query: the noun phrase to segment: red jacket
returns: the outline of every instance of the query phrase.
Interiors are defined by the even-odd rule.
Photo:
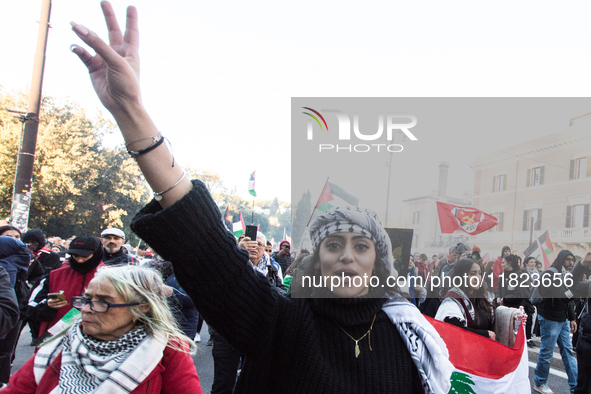
[[[495,261],[493,267],[493,284],[492,289],[491,289],[493,293],[496,293],[498,286],[498,281],[500,274],[500,273],[505,272],[504,271],[502,267],[502,261],[503,257],[499,256]]]
[[[47,298],[47,293],[55,293],[63,290],[65,296],[69,303],[67,306],[57,309],[57,313],[54,318],[49,321],[41,321],[39,336],[44,333],[56,323],[68,312],[72,309],[71,302],[72,296],[82,296],[88,284],[93,278],[98,268],[107,266],[101,262],[96,268],[86,274],[81,274],[71,269],[69,265],[55,270],[51,271],[48,278],[40,282],[39,286],[42,286],[42,290],[37,293],[35,297],[35,302],[41,304],[42,300]],[[45,281],[49,282],[46,285]]]
[[[194,364],[190,354],[166,347],[161,361],[144,380],[129,394],[203,394]],[[36,384],[33,369],[35,354],[10,378],[8,387],[2,389],[2,394],[48,394],[59,384],[59,375],[61,368],[61,353],[46,370],[38,385]]]

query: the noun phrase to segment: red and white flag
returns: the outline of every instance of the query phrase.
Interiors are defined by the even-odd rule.
[[[498,224],[497,218],[480,210],[474,208],[457,206],[445,203],[437,202],[437,208],[440,224],[441,232],[445,234],[450,234],[457,230],[459,230],[471,235],[475,235],[481,233],[490,229]]]
[[[455,368],[451,378],[451,388],[449,393],[483,394],[516,394],[531,393],[531,387],[528,375],[529,371],[527,347],[525,345],[525,331],[522,324],[520,328],[513,348],[509,347],[480,335],[465,330],[459,327],[430,318],[426,316],[428,320],[438,332],[446,344],[449,354],[449,359]]]

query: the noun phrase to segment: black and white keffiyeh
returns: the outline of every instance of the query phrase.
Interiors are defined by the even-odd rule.
[[[401,297],[390,298],[381,308],[388,316],[397,329],[402,338],[419,373],[425,394],[449,393],[451,385],[451,375],[454,370],[454,366],[449,360],[449,353],[445,343],[438,333],[413,304]]]
[[[309,228],[310,236],[316,250],[323,239],[332,234],[345,232],[356,233],[366,236],[372,240],[376,246],[376,250],[389,275],[393,273],[393,262],[391,241],[388,235],[384,229],[378,216],[374,211],[354,206],[333,207],[322,215],[316,218]]]
[[[160,339],[147,335],[143,326],[138,326],[114,341],[100,341],[83,333],[80,328],[80,321],[77,321],[65,334],[61,339],[56,339],[41,347],[35,357],[34,372],[35,378],[38,384],[49,364],[62,352],[62,361],[58,386],[50,394],[71,394],[110,393],[124,394],[133,391],[151,372],[161,360],[166,346],[166,340]]]
[[[268,267],[271,263],[269,257],[267,253],[263,253],[263,255],[260,260],[258,264],[255,267],[249,259],[249,264],[253,267],[255,271],[257,271],[261,273],[266,277],[268,273]]]

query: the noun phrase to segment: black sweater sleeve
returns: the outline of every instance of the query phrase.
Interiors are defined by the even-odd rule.
[[[135,216],[131,228],[165,259],[172,262],[176,278],[181,286],[192,299],[196,307],[206,320],[233,346],[246,355],[260,353],[266,341],[257,340],[263,330],[268,335],[273,336],[281,304],[286,304],[290,302],[275,290],[264,276],[255,273],[248,263],[248,252],[238,248],[235,237],[226,229],[220,212],[204,184],[199,181],[193,181],[194,187],[188,194],[171,206],[162,209],[158,202],[152,201]]]

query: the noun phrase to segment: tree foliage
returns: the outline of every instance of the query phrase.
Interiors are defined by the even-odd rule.
[[[149,195],[147,187],[134,160],[127,157],[124,147],[109,147],[104,145],[104,137],[117,130],[113,124],[99,116],[91,120],[78,105],[70,102],[58,103],[53,98],[45,97],[42,104],[33,177],[32,197],[28,228],[41,228],[46,234],[67,237],[72,235],[91,234],[98,235],[103,228],[118,227],[130,234],[129,225],[134,214],[148,201]],[[21,128],[21,123],[3,109],[0,113],[0,208],[0,217],[9,217]],[[10,93],[0,89],[0,107],[27,108],[24,93]]]

